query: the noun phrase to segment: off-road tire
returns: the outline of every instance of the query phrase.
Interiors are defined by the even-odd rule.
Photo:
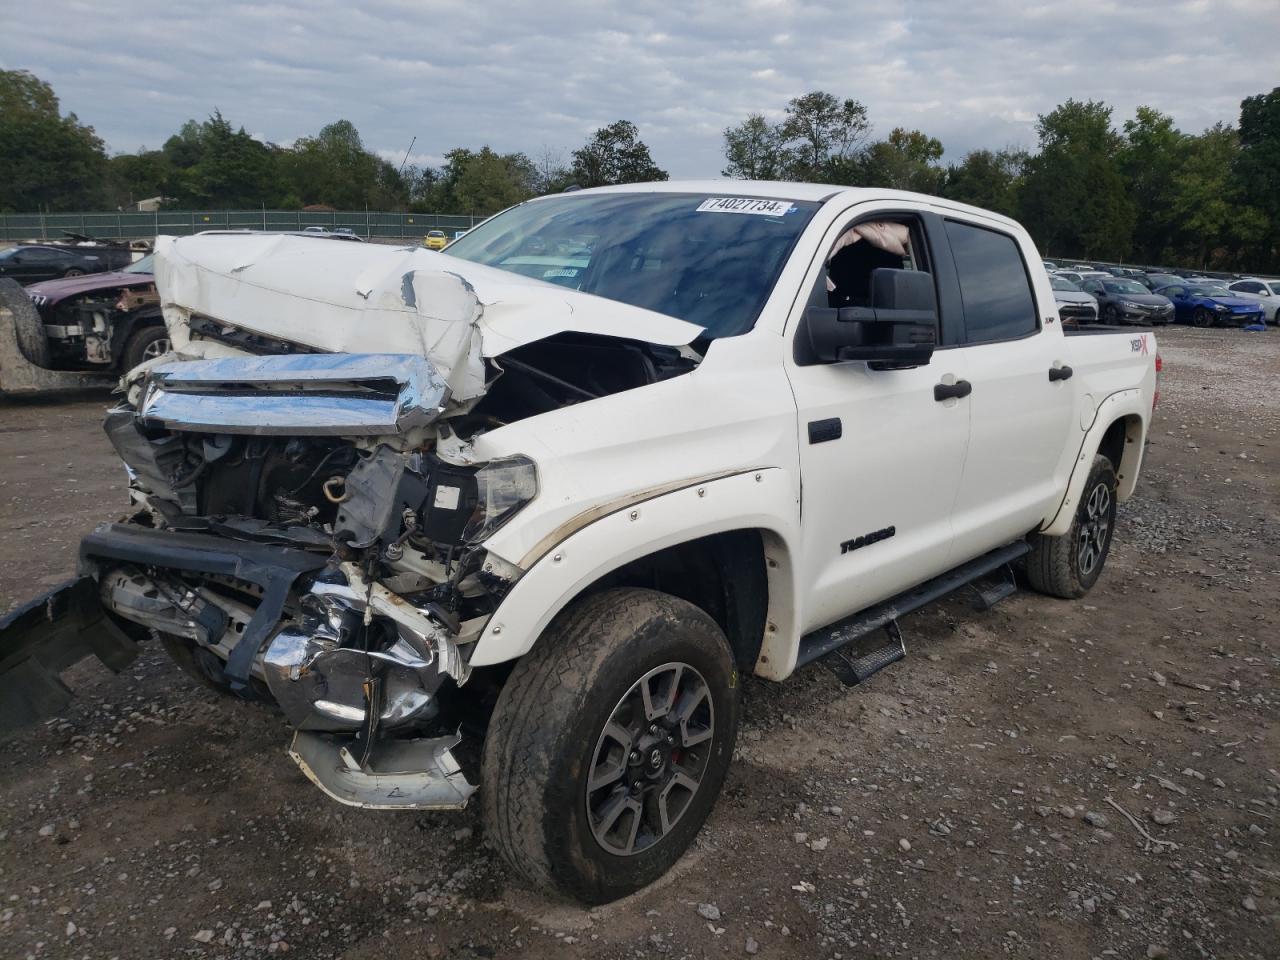
[[[120,368],[121,372],[128,372],[146,360],[151,358],[147,356],[148,349],[157,343],[170,340],[167,329],[162,325],[148,325],[139,327],[131,333],[121,353],[121,359]]]
[[[1211,328],[1215,326],[1215,318],[1212,312],[1203,307],[1199,307],[1194,311],[1192,321],[1194,326],[1201,328]]]
[[[0,279],[0,305],[7,308],[12,315],[18,348],[23,357],[35,366],[48,369],[51,362],[51,352],[43,321],[28,295],[21,285],[11,278]]]
[[[1070,529],[1060,537],[1035,534],[1030,538],[1031,550],[1026,559],[1026,576],[1032,588],[1041,593],[1066,599],[1082,598],[1096,582],[1104,566],[1114,534],[1116,506],[1115,494],[1117,483],[1115,468],[1107,457],[1096,454]],[[1094,565],[1087,571],[1081,569],[1080,548],[1082,529],[1089,521],[1088,513],[1091,496],[1100,484],[1105,485],[1108,499],[1105,540]]]
[[[532,650],[518,662],[498,698],[484,745],[482,788],[486,836],[516,873],[533,886],[593,904],[609,902],[633,892],[656,880],[678,860],[706,820],[723,783],[737,736],[739,693],[734,660],[723,632],[706,613],[686,601],[648,589],[618,588],[591,595],[571,605],[552,622]],[[705,678],[714,710],[714,729],[706,768],[698,789],[675,824],[650,847],[624,856],[609,852],[593,835],[587,812],[587,778],[602,729],[625,694],[648,671],[674,661],[691,665]]]

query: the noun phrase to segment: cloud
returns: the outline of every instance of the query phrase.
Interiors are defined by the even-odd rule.
[[[454,0],[309,0],[298,4],[117,1],[45,0],[39,16],[9,16],[0,38],[0,66],[30,70],[53,85],[64,106],[95,127],[114,151],[158,146],[187,119],[207,117],[215,108],[262,139],[287,144],[340,117],[353,121],[368,146],[397,164],[416,135],[414,162],[436,163],[455,145],[537,153],[545,144],[569,152],[596,128],[622,117],[636,122],[659,164],[678,176],[716,175],[723,165],[721,131],[753,111],[777,118],[789,98],[817,88],[866,103],[878,137],[898,126],[917,127],[942,140],[950,160],[977,146],[1034,145],[1036,118],[1069,97],[1111,102],[1118,124],[1143,103],[1171,113],[1187,131],[1237,119],[1240,99],[1270,87],[1268,66],[1277,19],[1273,0],[1225,0],[1217,3],[1080,0],[1070,7],[1024,0],[991,0],[980,7],[943,0],[910,0],[892,5],[864,0],[727,0],[681,7],[645,2],[566,0],[554,5]]]

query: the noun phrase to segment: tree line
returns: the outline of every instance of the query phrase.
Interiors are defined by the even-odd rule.
[[[206,121],[188,121],[159,148],[108,156],[101,138],[72,113],[63,114],[53,88],[27,71],[0,71],[0,213],[128,208],[145,198],[163,197],[167,205],[194,209],[295,208],[318,204],[344,210],[370,209],[486,215],[527,198],[577,185],[582,187],[667,179],[667,172],[656,166],[635,125],[623,119],[600,129],[570,156],[547,148],[534,159],[522,152],[499,153],[486,146],[477,150],[460,147],[446,152],[442,166],[396,166],[367,149],[351,121],[338,120],[288,146],[261,142],[216,111]]]
[[[1171,117],[1144,105],[1117,130],[1106,102],[1069,100],[1037,118],[1038,151],[1015,148],[973,150],[955,163],[944,164],[942,142],[921,131],[895,127],[884,140],[872,141],[869,114],[860,102],[817,91],[792,99],[777,123],[755,113],[724,132],[725,176],[755,179],[778,179],[893,188],[938,195],[1009,215],[1026,225],[1044,255],[1212,268],[1280,271],[1280,87],[1243,100],[1238,127],[1220,123],[1195,135],[1178,130]]]
[[[756,113],[724,131],[725,176],[896,188],[938,195],[1000,212],[1024,222],[1045,255],[1211,268],[1280,271],[1280,92],[1280,87],[1243,100],[1238,125],[1220,123],[1196,134],[1179,131],[1170,116],[1146,105],[1117,128],[1107,103],[1070,99],[1037,119],[1038,148],[974,149],[956,162],[944,163],[944,144],[924,131],[897,127],[882,140],[873,139],[869,110],[858,101],[819,90],[791,99],[776,122]],[[205,121],[189,120],[159,148],[109,156],[95,131],[71,113],[63,114],[53,88],[26,71],[0,71],[0,211],[119,209],[155,195],[180,208],[215,209],[329,207],[485,215],[527,198],[577,187],[667,179],[632,123],[622,119],[598,130],[577,150],[499,153],[487,146],[449,150],[440,166],[393,165],[366,148],[354,124],[341,119],[288,146],[260,142],[216,111]]]

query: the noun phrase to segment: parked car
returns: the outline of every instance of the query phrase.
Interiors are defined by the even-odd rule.
[[[1172,274],[1156,273],[1147,273],[1134,277],[1135,281],[1141,284],[1149,290],[1153,290],[1159,287],[1184,282],[1181,277]]]
[[[153,255],[149,255],[121,270],[36,283],[27,287],[26,291],[37,314],[50,348],[45,368],[63,370],[128,370],[148,359],[162,355],[169,350],[169,338],[164,326],[153,276]]]
[[[1105,279],[1089,278],[1082,283],[1082,288],[1096,299],[1102,322],[1111,325],[1125,323],[1137,323],[1147,325],[1162,325],[1172,322],[1174,311],[1173,305],[1167,297],[1151,292],[1134,280],[1117,278]]]
[[[1153,292],[1169,298],[1174,306],[1176,321],[1184,323],[1191,323],[1199,327],[1209,327],[1228,324],[1245,325],[1263,322],[1264,314],[1262,306],[1258,300],[1232,294],[1220,287],[1182,283],[1159,287]]]
[[[68,244],[22,244],[0,251],[0,278],[13,279],[24,285],[49,279],[73,277],[119,269],[133,261],[133,254],[127,245]]]
[[[41,695],[3,697],[6,720],[31,719],[66,702],[55,672],[92,651],[119,669],[153,633],[181,666],[222,692],[271,700],[295,729],[289,755],[334,800],[362,808],[436,811],[464,806],[479,788],[487,837],[525,881],[592,903],[614,900],[658,879],[691,845],[725,781],[743,708],[741,673],[779,681],[819,659],[849,684],[905,656],[896,618],[966,584],[981,584],[988,604],[1015,590],[1009,563],[1023,558],[1028,583],[1052,597],[1081,598],[1100,578],[1116,528],[1116,504],[1134,493],[1157,391],[1156,337],[1133,331],[1064,331],[1030,235],[1001,215],[897,191],[718,181],[587,189],[528,201],[480,224],[444,255],[227,236],[162,238],[156,274],[181,359],[126,375],[124,399],[107,414],[107,435],[130,468],[131,519],[94,530],[80,544],[79,578],[0,621],[0,681]],[[534,249],[549,257],[590,234],[589,292],[528,278],[507,268]],[[234,348],[192,325],[206,316],[245,338]],[[386,821],[355,815],[344,819],[356,840],[378,834]]]
[[[1065,323],[1087,324],[1096,322],[1098,318],[1098,305],[1096,299],[1078,284],[1060,275],[1051,275],[1050,281],[1061,320]]]
[[[1280,323],[1280,279],[1263,279],[1246,277],[1228,284],[1228,290],[1239,296],[1260,301],[1269,320],[1273,323]]]
[[[1042,260],[1042,265],[1047,272],[1052,273],[1059,269],[1059,265],[1051,261],[1046,260]]]
[[[442,250],[448,245],[449,239],[445,232],[437,229],[428,231],[424,238],[423,244],[427,249],[436,250]]]

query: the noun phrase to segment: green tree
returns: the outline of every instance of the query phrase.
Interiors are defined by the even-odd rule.
[[[787,179],[834,183],[851,182],[856,175],[858,155],[870,130],[866,107],[856,100],[848,99],[840,100],[830,93],[816,91],[791,99],[786,109],[786,116],[778,129],[785,146]]]
[[[598,129],[583,147],[573,152],[572,174],[575,183],[584,188],[614,184],[668,180],[670,175],[654,163],[648,147],[640,140],[636,125],[627,120],[620,120]]]
[[[206,122],[188,121],[175,136],[166,141],[162,151],[172,167],[164,193],[175,198],[181,205],[202,208],[234,208],[278,205],[282,193],[276,149],[254,139],[242,127],[237,130],[216,110]]]
[[[1171,245],[1178,230],[1178,219],[1174,212],[1175,178],[1182,161],[1186,138],[1176,128],[1171,117],[1150,107],[1139,106],[1135,118],[1124,123],[1124,142],[1118,154],[1119,163],[1140,229],[1135,233],[1135,255],[1148,263],[1160,260]]]
[[[291,192],[301,198],[304,204],[321,203],[340,209],[357,210],[362,208],[391,209],[406,206],[410,199],[409,185],[395,167],[366,149],[357,129],[349,120],[338,120],[323,127],[315,137],[299,139],[283,158],[284,176]]]
[[[1265,219],[1266,224],[1250,247],[1257,269],[1280,271],[1280,87],[1242,100],[1239,129],[1240,151],[1234,163],[1236,176],[1243,199]]]
[[[107,192],[109,205],[119,208],[128,208],[140,200],[165,195],[166,188],[174,175],[164,151],[144,149],[135,154],[118,154],[108,160]]]
[[[948,198],[1013,217],[1017,215],[1017,195],[1028,159],[1027,152],[1013,147],[997,151],[982,149],[974,150],[963,157],[960,163],[948,166],[942,193]]]
[[[787,163],[780,126],[770,123],[760,114],[750,114],[742,124],[724,130],[724,151],[727,163],[722,175],[733,178],[756,180],[776,180],[784,177]]]
[[[1021,218],[1046,254],[1066,253],[1093,258],[1121,259],[1127,256],[1132,244],[1135,216],[1118,161],[1121,139],[1111,126],[1111,108],[1102,102],[1069,100],[1046,115],[1040,115],[1038,126],[1040,153],[1028,160],[1026,177],[1020,195]]]
[[[1243,246],[1256,242],[1264,235],[1268,226],[1264,215],[1246,201],[1234,169],[1240,150],[1239,137],[1235,128],[1220,123],[1187,140],[1184,159],[1173,179],[1172,211],[1181,229],[1184,249],[1193,256],[1197,267],[1206,268],[1214,264],[1229,265],[1235,260],[1234,252]]]
[[[943,146],[940,141],[917,130],[895,128],[887,139],[870,145],[863,154],[860,185],[873,186],[935,194],[940,193],[946,178],[946,171],[938,165],[943,153]]]
[[[446,152],[446,162],[432,188],[428,205],[431,211],[444,211],[477,215],[488,215],[534,196],[537,172],[531,160],[522,153],[498,154],[486,145],[476,152],[462,147]]]
[[[107,162],[102,142],[91,127],[80,123],[75,113],[61,114],[59,102],[51,87],[29,72],[0,70],[0,210],[15,211],[84,209],[102,203]]]

